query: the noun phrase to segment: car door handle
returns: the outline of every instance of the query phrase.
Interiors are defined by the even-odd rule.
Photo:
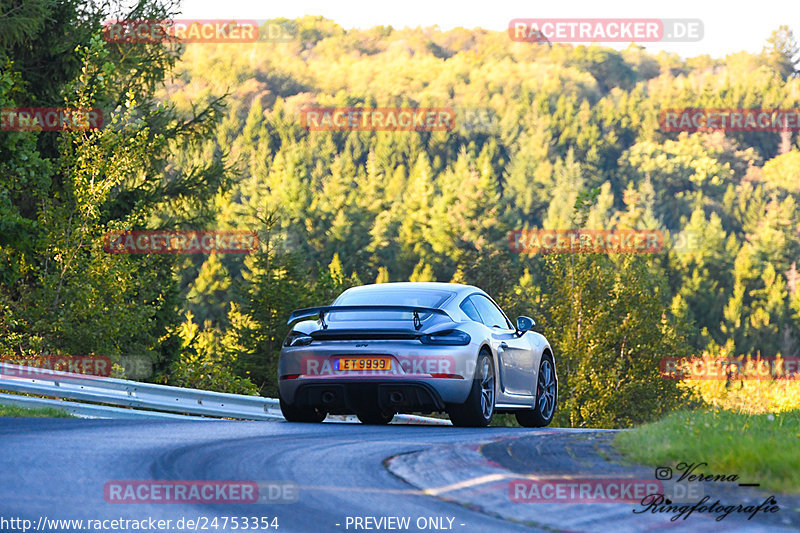
[[[505,342],[501,342],[499,346],[499,348],[503,349],[504,350],[508,348],[508,344]]]

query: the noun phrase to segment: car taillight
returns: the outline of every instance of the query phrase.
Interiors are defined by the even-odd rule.
[[[286,338],[282,346],[288,347],[303,346],[309,345],[313,341],[312,337],[300,332],[296,331],[291,331]]]
[[[458,330],[447,330],[440,332],[420,336],[419,340],[424,344],[435,345],[468,345],[472,338],[465,332]]]

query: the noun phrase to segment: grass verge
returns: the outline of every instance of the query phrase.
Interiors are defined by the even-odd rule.
[[[10,405],[0,405],[0,417],[37,417],[60,418],[74,418],[74,416],[61,409],[51,408],[27,408]]]
[[[760,483],[763,489],[787,493],[800,493],[800,410],[773,414],[746,414],[720,410],[686,411],[674,413],[659,421],[620,433],[614,440],[614,445],[625,457],[633,462],[654,466],[672,466],[676,480],[680,473],[674,469],[680,463],[708,463],[693,471],[694,474],[737,474],[739,483]]]

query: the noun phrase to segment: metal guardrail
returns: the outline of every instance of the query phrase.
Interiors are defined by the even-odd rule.
[[[0,363],[0,390],[75,400],[83,402],[98,403],[165,412],[229,418],[256,420],[272,420],[281,419],[278,400],[256,396],[249,396],[144,383],[113,378],[108,378]]]
[[[55,407],[79,416],[102,418],[155,418],[188,419],[204,417],[226,418],[250,420],[283,420],[278,399],[216,392],[146,383],[9,364],[0,362],[0,390],[24,394],[30,394],[78,401],[62,401],[0,393],[0,404],[10,404],[29,407]],[[451,425],[448,420],[410,415],[396,415],[393,424]],[[355,417],[348,417],[345,421],[352,421]]]
[[[82,418],[121,419],[159,419],[182,420],[214,420],[213,418],[209,418],[152,411],[145,411],[100,405],[96,405],[43,398],[0,393],[0,405],[11,405],[26,408],[49,408],[58,409]]]

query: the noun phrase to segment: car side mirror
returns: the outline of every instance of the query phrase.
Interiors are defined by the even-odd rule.
[[[535,322],[532,318],[524,316],[519,316],[516,321],[516,326],[519,333],[521,335],[530,330],[535,326]]]

